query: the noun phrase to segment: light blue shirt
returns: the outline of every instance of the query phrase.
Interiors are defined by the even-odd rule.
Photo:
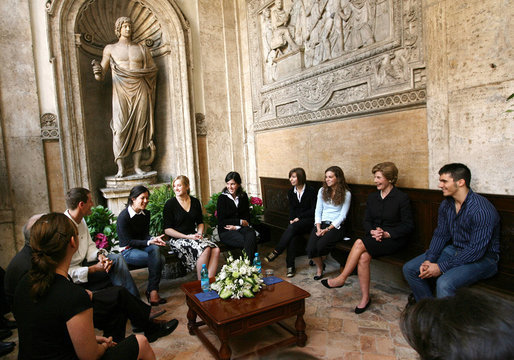
[[[324,202],[322,194],[323,188],[320,188],[318,192],[315,213],[315,224],[323,222],[330,222],[334,227],[339,229],[341,225],[345,220],[349,210],[351,201],[351,193],[347,190],[345,194],[345,200],[343,204],[337,205],[332,204],[332,202]]]

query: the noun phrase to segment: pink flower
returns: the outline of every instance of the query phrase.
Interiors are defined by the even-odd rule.
[[[99,233],[95,236],[94,241],[95,243],[97,248],[100,249],[107,249],[109,246],[107,236],[102,233]]]
[[[250,198],[250,202],[253,206],[254,205],[262,206],[263,204],[262,200],[258,197],[252,197]]]
[[[217,210],[215,210],[214,215],[216,218],[217,216]]]

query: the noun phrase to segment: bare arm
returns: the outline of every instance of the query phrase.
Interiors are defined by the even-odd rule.
[[[80,360],[95,360],[102,357],[108,347],[110,347],[109,342],[106,341],[99,343],[96,338],[93,326],[93,312],[92,308],[90,308],[74,316],[66,322],[67,328],[74,347],[75,352]]]

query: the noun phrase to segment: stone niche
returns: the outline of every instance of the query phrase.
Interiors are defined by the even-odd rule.
[[[424,50],[422,27],[421,0],[253,0],[248,2],[249,52],[260,55],[251,57],[252,99],[254,119],[253,130],[260,131],[297,125],[349,118],[415,107],[423,107],[426,102]]]
[[[115,174],[117,170],[114,160],[110,123],[112,115],[112,91],[111,74],[109,70],[102,82],[95,81],[91,64],[93,60],[101,61],[104,45],[117,42],[114,30],[115,20],[122,16],[131,17],[133,24],[132,41],[148,48],[158,68],[155,102],[154,128],[155,158],[150,169],[157,172],[157,181],[169,182],[170,177],[185,174],[191,179],[192,192],[196,186],[196,147],[194,138],[195,126],[191,112],[191,98],[189,94],[191,73],[190,65],[190,27],[174,0],[148,0],[144,1],[126,0],[55,0],[46,2],[51,32],[51,45],[54,56],[59,107],[59,121],[63,139],[61,147],[65,165],[64,178],[66,187],[79,186],[89,186],[98,201],[101,195],[98,190],[106,186],[105,178]]]

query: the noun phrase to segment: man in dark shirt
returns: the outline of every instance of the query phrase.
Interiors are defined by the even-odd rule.
[[[406,263],[403,268],[403,273],[413,292],[415,300],[433,297],[431,282],[435,281],[435,294],[438,298],[453,296],[458,288],[470,285],[480,280],[493,276],[497,271],[497,263],[499,259],[500,219],[496,210],[492,204],[482,196],[475,193],[469,187],[471,176],[470,170],[463,164],[455,163],[443,166],[439,172],[439,185],[446,199],[441,203],[438,213],[438,225],[434,232],[428,251]]]
[[[131,321],[132,325],[141,329],[150,342],[154,341],[173,332],[178,324],[176,319],[168,321],[156,320],[154,318],[163,314],[164,310],[151,313],[151,307],[130,293],[125,287],[117,286],[110,287],[92,292],[87,290],[91,298],[93,306],[93,321],[96,328],[103,330],[106,337],[112,336],[115,342],[120,342],[125,336],[127,318]],[[7,268],[5,276],[5,292],[9,303],[12,307],[15,290],[22,277],[31,269],[32,248],[30,246],[30,230],[32,226],[43,214],[39,214],[31,217],[23,229],[25,240],[25,245],[22,249],[11,261]]]

